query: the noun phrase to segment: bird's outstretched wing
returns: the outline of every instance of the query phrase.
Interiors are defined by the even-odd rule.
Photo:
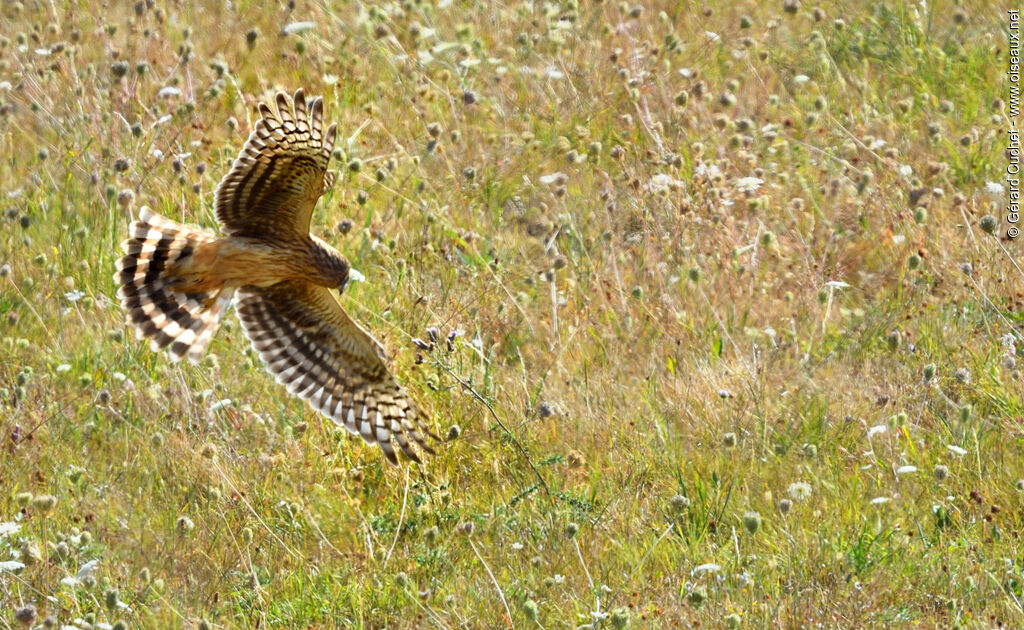
[[[289,281],[262,288],[245,286],[237,292],[237,312],[246,334],[266,365],[269,372],[293,394],[309,402],[314,409],[372,444],[378,444],[391,463],[397,463],[396,448],[413,460],[420,461],[414,445],[429,453],[433,453],[426,439],[436,439],[424,425],[426,417],[388,370],[385,351],[376,340],[350,318],[328,289],[300,281]]]
[[[335,141],[336,125],[332,124],[324,132],[322,99],[318,97],[307,103],[303,92],[300,88],[292,98],[280,91],[276,97],[276,111],[261,102],[259,108],[261,116],[231,168],[217,188],[215,206],[217,218],[226,234],[259,237],[277,234],[308,234],[313,208],[330,180],[325,175]]]

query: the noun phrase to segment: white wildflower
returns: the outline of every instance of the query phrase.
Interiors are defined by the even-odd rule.
[[[997,182],[987,182],[985,185],[985,189],[988,194],[995,196],[1002,196],[1004,192],[1004,188],[1002,184]]]
[[[756,177],[741,177],[735,181],[734,186],[740,192],[748,194],[752,194],[756,192],[764,182],[763,179]]]
[[[694,175],[708,180],[712,180],[722,175],[721,171],[717,165],[713,163],[710,166],[700,161],[694,171]]]
[[[1005,350],[1009,353],[1015,353],[1016,337],[1011,333],[1005,333],[1000,339],[1001,344]]]
[[[66,364],[61,364],[57,366],[56,366],[55,370],[59,373],[63,373],[67,372],[71,370],[71,366],[70,365],[65,363]]]
[[[806,83],[810,80],[809,76],[803,74],[799,74],[794,77],[794,82],[798,84],[802,84]]]
[[[25,564],[19,561],[2,561],[0,564],[0,572],[6,571],[13,572],[25,568]]]
[[[556,172],[549,174],[543,175],[538,178],[539,182],[546,185],[556,184],[559,185],[564,185],[568,180],[568,176],[562,172]]]
[[[869,502],[873,505],[882,505],[887,503],[891,501],[890,497],[881,496],[874,498]]]
[[[288,24],[283,27],[281,33],[285,35],[300,33],[313,29],[316,25],[316,23],[312,21],[300,21]]]
[[[215,402],[211,406],[211,411],[215,412],[220,410],[224,408],[232,406],[233,402],[231,399],[224,398]]]
[[[896,469],[896,474],[901,475],[913,473],[917,472],[917,467],[912,465],[903,465]]]
[[[180,96],[181,92],[178,88],[172,86],[168,86],[163,88],[158,92],[158,97],[168,99],[170,98]]]
[[[706,573],[715,573],[721,570],[720,565],[713,563],[707,563],[699,565],[693,569],[692,574],[693,576],[697,576],[702,575]]]
[[[868,428],[867,435],[868,439],[871,439],[874,435],[881,434],[885,433],[888,428],[886,425],[876,425]]]
[[[649,183],[649,188],[654,191],[663,190],[675,190],[683,188],[684,184],[682,181],[667,174],[661,173],[653,175]]]
[[[83,564],[79,569],[76,575],[77,579],[84,579],[95,574],[99,564],[99,560],[94,559]]]
[[[812,490],[812,486],[808,483],[801,481],[790,484],[787,489],[787,492],[791,498],[798,501],[802,501],[810,497]]]
[[[356,282],[366,282],[366,276],[354,268],[350,268],[349,273],[349,280]]]
[[[965,456],[968,452],[967,450],[960,447],[952,444],[948,444],[947,449],[952,453],[959,456]]]
[[[76,289],[65,293],[65,298],[69,301],[73,303],[78,301],[86,295],[80,290]]]
[[[0,522],[0,537],[8,536],[17,533],[21,528],[21,524],[14,522]]]

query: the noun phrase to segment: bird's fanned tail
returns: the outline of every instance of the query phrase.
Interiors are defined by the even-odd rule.
[[[139,339],[149,339],[153,351],[167,349],[172,360],[178,361],[185,355],[193,362],[197,362],[205,351],[235,292],[229,289],[187,293],[175,291],[173,279],[168,273],[188,260],[202,244],[214,242],[215,237],[205,232],[177,224],[143,206],[139,212],[139,219],[131,225],[131,237],[121,244],[126,255],[117,262],[117,273],[113,276],[119,287],[118,296]]]

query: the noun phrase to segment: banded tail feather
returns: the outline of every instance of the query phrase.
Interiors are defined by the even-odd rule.
[[[171,359],[176,362],[186,355],[195,364],[203,355],[233,297],[234,289],[198,291],[176,290],[190,280],[195,283],[195,274],[203,272],[202,265],[196,264],[195,255],[200,247],[217,239],[211,234],[178,224],[143,206],[139,212],[139,219],[131,224],[131,237],[121,244],[126,255],[117,262],[117,273],[113,276],[119,287],[117,295],[127,313],[127,319],[136,329],[136,338],[149,340],[153,351],[167,349]],[[188,267],[193,277],[182,277],[180,270]]]

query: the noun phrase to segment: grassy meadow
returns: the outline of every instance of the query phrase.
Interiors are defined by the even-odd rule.
[[[982,2],[755,2],[469,1],[100,2],[20,0],[0,4],[0,628],[761,628],[1020,627],[1024,622],[1024,246],[1006,237],[1007,9]],[[424,465],[389,466],[380,452],[322,419],[267,376],[231,313],[200,364],[173,364],[127,330],[111,276],[133,214],[142,204],[176,220],[214,228],[214,190],[252,128],[256,102],[299,88],[324,97],[326,118],[339,124],[334,186],[314,212],[312,231],[340,250],[366,280],[351,283],[340,301],[388,347],[397,376],[430,414],[442,442]]]

